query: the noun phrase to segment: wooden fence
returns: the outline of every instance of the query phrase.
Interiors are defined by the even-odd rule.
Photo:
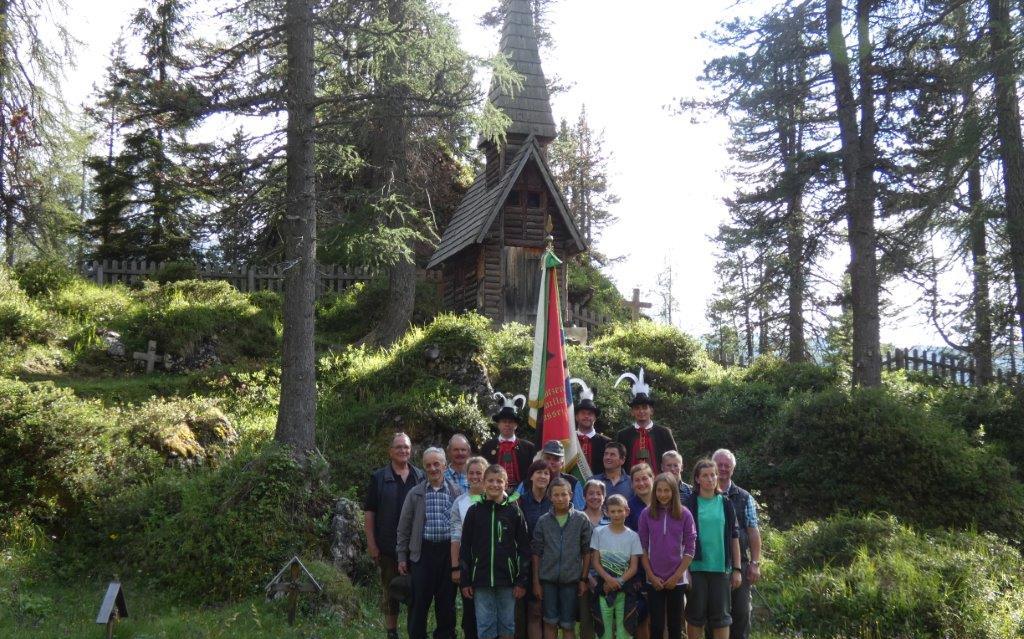
[[[945,353],[914,349],[896,349],[885,354],[882,361],[883,368],[890,371],[901,370],[920,372],[941,378],[949,379],[960,385],[976,385],[977,370],[975,361],[971,358],[954,357]],[[993,381],[1002,384],[1024,386],[1024,375],[1016,370],[1008,371],[996,368],[993,372]]]
[[[564,320],[566,325],[573,325],[587,328],[588,332],[592,334],[612,322],[611,318],[607,316],[593,312],[576,304],[568,305]]]
[[[260,267],[198,269],[197,276],[201,279],[224,280],[242,292],[266,290],[281,292],[284,286],[285,267],[282,263]],[[101,285],[120,283],[132,284],[155,274],[163,268],[163,264],[153,262],[105,260],[89,262],[82,265],[81,272],[87,278]],[[335,265],[320,265],[318,294],[341,292],[357,283],[371,279],[374,275],[370,270],[363,268],[347,270]],[[420,270],[420,278],[441,285],[441,272]]]

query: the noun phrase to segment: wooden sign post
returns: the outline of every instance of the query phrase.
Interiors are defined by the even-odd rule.
[[[112,639],[115,627],[119,619],[128,617],[128,611],[122,586],[119,582],[111,582],[108,587],[96,619],[96,624],[106,626],[106,635],[107,639]]]
[[[288,619],[289,625],[294,625],[299,593],[322,593],[322,587],[299,559],[296,555],[279,571],[267,586],[267,598],[273,598],[275,594],[280,593],[286,594],[288,598]],[[309,583],[302,581],[303,574],[307,579]]]

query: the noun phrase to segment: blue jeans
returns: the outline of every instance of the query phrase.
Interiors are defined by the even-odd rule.
[[[557,625],[564,629],[573,629],[575,625],[576,611],[578,600],[578,584],[561,584],[542,582],[543,597],[542,602],[543,620],[545,624]]]
[[[515,632],[515,600],[512,587],[474,587],[474,602],[479,639],[493,639],[497,637],[512,637]]]

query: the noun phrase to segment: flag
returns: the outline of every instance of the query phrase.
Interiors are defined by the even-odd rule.
[[[542,258],[541,281],[537,308],[533,357],[529,395],[529,424],[537,430],[539,448],[552,439],[561,441],[565,449],[565,464],[563,471],[583,480],[590,479],[591,473],[588,462],[582,454],[576,432],[573,401],[560,308],[557,268],[562,262],[549,247]]]

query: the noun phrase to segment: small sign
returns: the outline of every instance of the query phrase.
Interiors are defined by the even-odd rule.
[[[106,635],[107,639],[111,639],[113,636],[114,628],[119,619],[129,617],[122,585],[118,582],[111,582],[109,585],[103,600],[95,623],[99,625],[105,625],[107,630]]]

